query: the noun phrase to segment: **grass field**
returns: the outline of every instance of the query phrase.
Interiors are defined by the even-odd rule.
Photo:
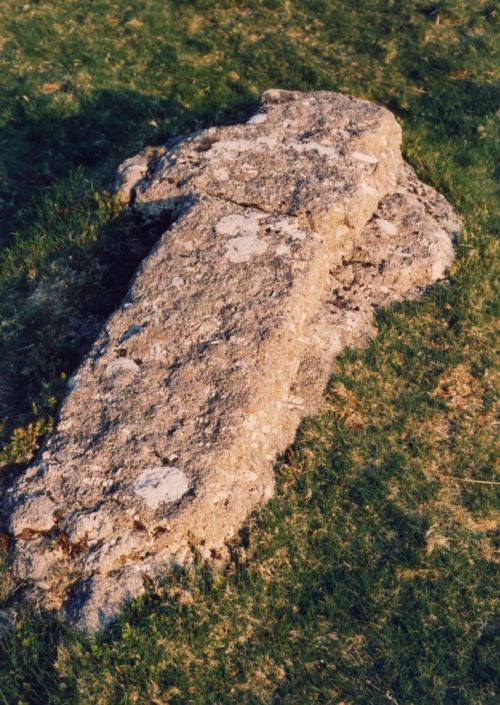
[[[12,628],[0,615],[0,705],[258,705],[489,705],[498,702],[499,648],[497,523],[499,478],[495,471],[495,346],[498,204],[498,119],[499,113],[498,8],[485,0],[231,0],[43,0],[20,2],[0,0],[0,402],[3,444],[0,454],[0,488],[5,488],[34,452],[51,424],[65,382],[103,320],[119,300],[135,267],[159,233],[136,231],[104,190],[117,163],[143,146],[200,126],[238,120],[248,114],[260,93],[270,87],[338,90],[377,101],[394,111],[404,126],[405,156],[423,179],[447,195],[466,223],[449,283],[432,288],[421,301],[396,306],[379,314],[379,335],[366,350],[346,352],[333,373],[321,415],[303,423],[294,445],[277,466],[278,494],[238,537],[228,571],[218,576],[200,564],[193,573],[167,575],[163,588],[135,602],[106,634],[86,639],[48,615],[21,614]],[[0,533],[0,599],[6,604],[13,590],[8,571],[7,541]]]

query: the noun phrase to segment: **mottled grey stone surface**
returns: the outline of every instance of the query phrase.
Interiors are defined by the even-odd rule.
[[[18,481],[5,502],[15,539],[14,570],[27,598],[45,607],[64,611],[73,622],[89,630],[108,623],[124,601],[142,592],[145,576],[154,580],[170,565],[190,563],[193,546],[206,558],[224,553],[224,547],[253,509],[273,495],[273,460],[292,440],[301,417],[316,410],[334,358],[346,345],[359,344],[372,332],[373,307],[419,293],[421,288],[442,277],[453,258],[452,242],[460,223],[443,197],[419,182],[400,157],[401,128],[391,113],[374,104],[333,93],[299,93],[267,91],[256,114],[246,124],[204,130],[177,141],[153,161],[145,151],[121,165],[115,184],[122,201],[153,221],[168,211],[175,221],[141,265],[120,308],[110,318],[73,379],[56,427],[36,461]]]

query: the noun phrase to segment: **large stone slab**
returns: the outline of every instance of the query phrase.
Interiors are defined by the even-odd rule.
[[[150,219],[167,217],[175,221],[140,267],[119,310],[112,315],[70,384],[56,427],[36,461],[17,482],[5,502],[15,543],[14,570],[28,598],[44,607],[63,610],[72,622],[89,630],[107,624],[124,601],[142,592],[145,580],[158,578],[171,564],[188,564],[195,550],[207,559],[222,556],[226,543],[255,507],[273,495],[273,460],[291,442],[301,417],[316,410],[335,355],[372,333],[373,307],[411,295],[442,276],[453,259],[452,242],[460,223],[444,199],[419,182],[400,156],[401,129],[392,114],[377,105],[337,94],[270,91],[264,95],[258,112],[244,125],[204,130],[166,146],[160,159],[147,151],[121,165],[115,185],[123,201]]]

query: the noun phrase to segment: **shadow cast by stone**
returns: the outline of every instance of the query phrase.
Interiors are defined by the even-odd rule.
[[[147,142],[164,142],[174,132],[191,129],[208,123],[233,121],[246,114],[253,99],[248,95],[239,95],[221,111],[209,98],[195,110],[186,110],[173,94],[160,99],[131,91],[99,90],[82,100],[78,112],[63,118],[56,116],[48,96],[41,96],[36,110],[19,102],[15,118],[2,128],[1,140],[5,147],[2,157],[4,179],[0,187],[0,243],[3,249],[0,265],[0,316],[2,323],[0,338],[0,410],[4,438],[8,438],[13,428],[30,418],[33,402],[48,415],[52,397],[59,398],[62,391],[60,374],[70,374],[95,338],[101,324],[121,299],[137,266],[150,249],[165,224],[160,221],[146,226],[131,212],[124,218],[108,217],[109,205],[94,195],[99,188],[105,188],[117,163]],[[12,233],[20,230],[23,234],[14,239]]]

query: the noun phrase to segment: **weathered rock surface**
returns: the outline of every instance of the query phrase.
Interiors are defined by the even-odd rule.
[[[125,600],[142,592],[145,576],[154,580],[170,565],[189,563],[194,548],[207,558],[217,555],[252,510],[273,494],[273,460],[292,441],[300,418],[316,409],[336,354],[372,333],[373,307],[410,295],[443,276],[453,257],[452,241],[460,225],[445,199],[419,181],[400,156],[401,129],[391,113],[377,105],[336,94],[269,91],[263,97],[259,111],[246,124],[205,130],[169,145],[154,164],[146,151],[123,164],[116,179],[121,199],[153,220],[169,212],[174,222],[140,267],[123,302],[104,327],[95,345],[72,379],[56,427],[37,460],[18,481],[6,500],[15,542],[14,569],[29,598],[45,607],[64,610],[72,622],[90,630],[108,622]]]

